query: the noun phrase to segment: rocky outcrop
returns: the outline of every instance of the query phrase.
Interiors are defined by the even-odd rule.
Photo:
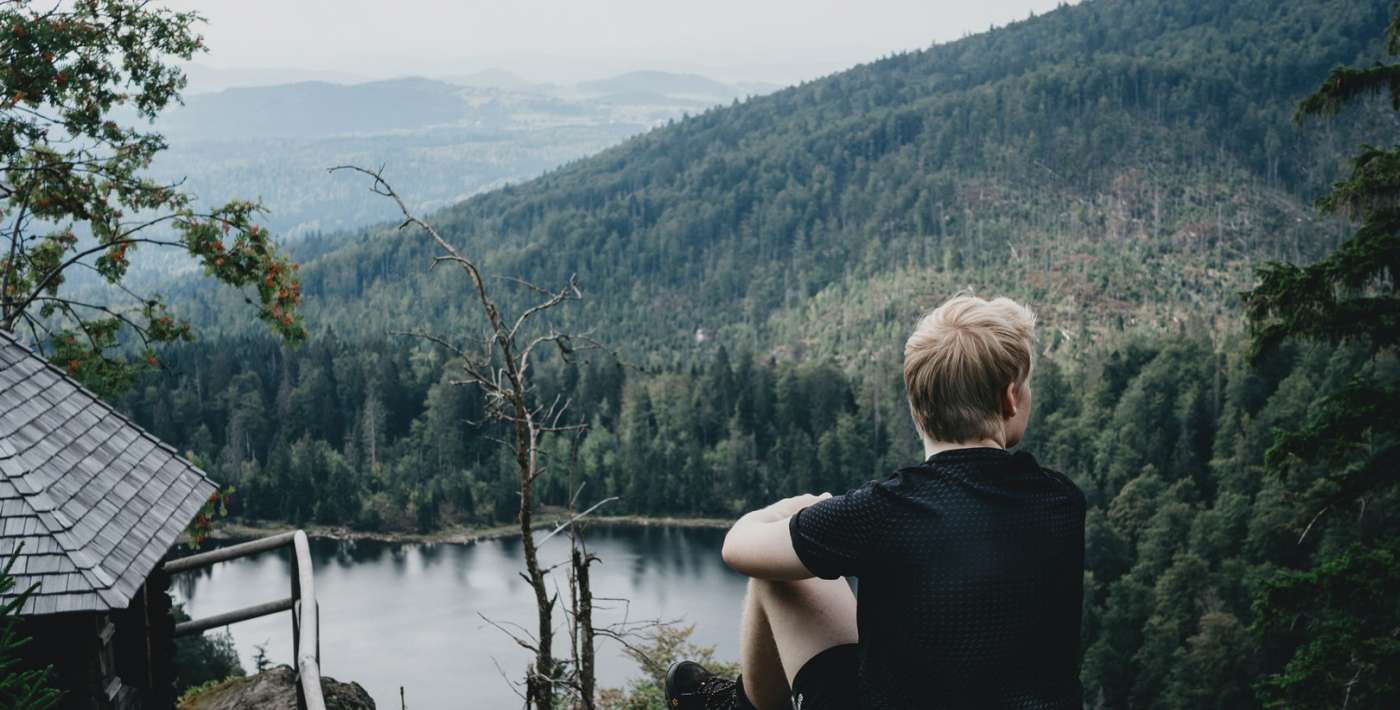
[[[296,710],[296,676],[290,667],[282,665],[248,677],[234,679],[214,687],[180,703],[178,710]],[[342,683],[328,677],[322,677],[322,687],[327,710],[375,710],[375,704],[363,687],[356,683]]]

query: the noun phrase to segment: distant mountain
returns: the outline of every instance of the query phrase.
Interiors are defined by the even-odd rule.
[[[326,175],[327,166],[346,163],[385,165],[399,171],[406,192],[417,209],[438,209],[500,185],[527,180],[563,163],[596,152],[640,132],[729,99],[685,97],[644,92],[586,96],[571,88],[532,83],[502,70],[486,70],[445,81],[411,78],[350,84],[316,81],[229,89],[187,97],[185,105],[163,113],[157,124],[172,146],[158,157],[151,173],[161,179],[187,179],[186,185],[207,202],[220,202],[235,196],[261,199],[269,211],[264,223],[279,234],[295,239],[309,233],[351,229],[393,217],[388,205],[365,199],[360,187]],[[157,272],[171,270],[163,262]]]
[[[733,86],[696,74],[687,74],[658,71],[636,71],[598,80],[580,82],[575,86],[581,93],[601,95],[624,95],[647,94],[688,97],[729,98],[750,93],[762,93],[752,90],[756,84],[750,84],[746,87]]]
[[[603,94],[589,98],[591,102],[600,105],[623,106],[640,106],[645,107],[662,105],[695,108],[705,108],[715,105],[715,101],[674,94],[670,95],[646,91],[632,91]]]
[[[568,161],[586,156],[665,122],[721,102],[721,98],[700,99],[640,92],[587,97],[570,88],[531,83],[501,70],[488,70],[446,81],[412,78],[351,84],[317,81],[229,89],[187,97],[186,104],[162,115],[157,124],[172,146],[158,156],[151,173],[161,180],[178,180],[207,202],[221,202],[235,196],[260,199],[268,210],[262,222],[279,235],[295,240],[307,234],[357,228],[394,217],[391,204],[365,199],[363,186],[326,174],[328,166],[347,163],[387,166],[400,176],[401,186],[416,209],[439,209],[491,188],[531,179]],[[148,261],[154,279],[186,267],[177,259],[172,263]]]
[[[1270,258],[1308,258],[1346,233],[1340,225],[1317,221],[1310,202],[1340,170],[1356,141],[1383,135],[1362,116],[1324,131],[1291,123],[1294,106],[1333,66],[1378,58],[1389,0],[1095,0],[923,51],[897,55],[734,106],[709,110],[523,184],[486,193],[431,216],[444,233],[494,271],[556,285],[576,272],[589,299],[575,317],[624,351],[661,358],[693,348],[702,328],[709,343],[742,343],[777,352],[831,356],[849,364],[894,356],[900,335],[920,310],[960,288],[1015,295],[1037,304],[1046,325],[1046,349],[1087,341],[1118,329],[1231,329],[1238,322],[1234,294],[1249,284],[1253,267]],[[424,275],[432,257],[424,240],[388,231],[367,232],[310,261],[302,271],[310,324],[349,336],[383,334],[391,324],[429,323],[443,329],[468,321],[462,282],[445,271]],[[621,82],[646,86],[663,80],[647,72]],[[412,177],[391,167],[389,179]]]
[[[210,93],[232,88],[267,86],[316,81],[344,84],[367,82],[369,77],[348,72],[326,71],[289,67],[261,68],[232,68],[216,67],[196,62],[190,62],[182,66],[188,81],[185,91],[186,98],[195,94]]]
[[[159,126],[172,140],[217,140],[321,138],[347,134],[371,134],[452,125],[480,126],[484,121],[503,126],[507,116],[526,106],[531,114],[576,115],[596,112],[597,105],[643,106],[667,113],[713,105],[750,93],[762,84],[728,85],[699,76],[658,72],[636,72],[567,88],[532,83],[507,72],[491,69],[443,80],[414,77],[349,84],[313,81],[257,86],[242,86],[188,96],[184,106],[178,106],[161,115]]]
[[[458,122],[468,113],[461,88],[448,83],[419,78],[408,78],[346,85],[315,81],[261,87],[233,88],[210,94],[190,96],[183,106],[172,109],[160,119],[161,128],[171,137],[197,136],[201,138],[286,138],[415,129]]]

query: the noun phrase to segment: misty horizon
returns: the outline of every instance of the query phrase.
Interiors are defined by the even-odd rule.
[[[785,0],[755,5],[728,0],[702,8],[657,7],[632,0],[615,0],[588,8],[556,7],[547,0],[533,0],[503,6],[418,0],[384,7],[371,3],[338,4],[333,12],[320,1],[285,6],[264,0],[246,2],[165,0],[159,4],[178,10],[195,10],[207,20],[200,28],[209,51],[195,56],[193,66],[207,74],[245,75],[258,85],[309,80],[351,83],[410,77],[443,79],[499,70],[536,84],[570,84],[638,71],[696,74],[727,83],[759,82],[781,86],[797,84],[893,54],[922,49],[1042,14],[1066,3],[1055,0],[999,0],[974,6],[884,0],[874,3],[801,3]],[[191,91],[205,91],[192,80]]]

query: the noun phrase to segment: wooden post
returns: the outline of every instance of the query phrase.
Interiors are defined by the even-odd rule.
[[[176,704],[175,689],[175,660],[174,621],[171,615],[172,601],[169,595],[171,576],[159,565],[147,579],[143,593],[148,668],[147,707],[153,710],[174,710]]]
[[[297,561],[295,572],[298,594],[298,607],[295,612],[299,631],[309,634],[311,648],[303,648],[299,641],[295,659],[298,681],[298,690],[301,707],[313,710],[325,710],[319,663],[319,617],[309,545],[304,531],[297,530],[293,539],[293,554]],[[309,609],[309,615],[301,616]]]
[[[294,670],[297,681],[297,705],[300,710],[326,710],[320,678],[319,607],[315,598],[313,569],[308,542],[304,532],[297,530],[166,562],[160,569],[163,585],[168,584],[170,574],[182,572],[282,547],[291,546],[291,596],[285,599],[252,606],[180,624],[175,633],[196,633],[210,627],[263,616],[287,610],[292,612]],[[174,627],[167,612],[162,623]],[[304,634],[308,634],[306,649],[302,643]],[[301,615],[308,608],[309,616]],[[168,600],[168,595],[157,595]]]
[[[293,636],[292,654],[294,674],[298,681],[296,689],[297,706],[298,710],[307,710],[305,695],[302,688],[300,667],[297,661],[299,657],[301,645],[301,616],[303,609],[301,597],[298,557],[294,549],[289,556],[291,563],[291,590],[292,610],[291,608]]]

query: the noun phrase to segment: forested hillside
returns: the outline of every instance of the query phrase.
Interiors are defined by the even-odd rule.
[[[1083,680],[1095,707],[1240,708],[1255,706],[1253,684],[1282,661],[1255,637],[1253,602],[1271,571],[1339,550],[1395,515],[1379,503],[1364,525],[1327,526],[1299,545],[1299,533],[1314,512],[1292,492],[1296,481],[1261,474],[1274,427],[1290,425],[1356,374],[1374,366],[1361,351],[1295,348],[1252,371],[1237,353],[1221,353],[1202,335],[1128,341],[1065,369],[1053,359],[1040,363],[1034,384],[1036,407],[1026,447],[1047,464],[1072,474],[1089,497]],[[482,399],[471,389],[449,384],[454,375],[431,350],[326,339],[290,354],[268,341],[239,340],[180,347],[164,354],[171,372],[128,396],[123,404],[158,435],[199,455],[216,477],[235,484],[234,513],[257,518],[346,525],[365,530],[431,530],[447,524],[487,524],[511,520],[518,509],[517,484],[507,451],[481,431],[470,435],[464,422],[481,417]],[[540,490],[545,504],[564,505],[571,472],[592,500],[618,494],[612,513],[730,516],[800,491],[842,491],[918,458],[899,387],[852,380],[831,364],[775,363],[722,353],[684,370],[642,374],[605,364],[554,370],[542,382],[545,392],[575,395],[592,427],[579,444],[575,466],[569,438],[554,438]]]
[[[1308,639],[1261,632],[1257,602],[1278,570],[1302,569],[1396,523],[1392,499],[1308,528],[1317,511],[1298,495],[1316,468],[1266,476],[1264,462],[1277,428],[1291,426],[1357,376],[1395,377],[1395,362],[1359,348],[1293,344],[1250,367],[1237,296],[1265,260],[1313,261],[1350,234],[1347,224],[1322,220],[1311,206],[1364,140],[1393,144],[1394,115],[1362,108],[1325,125],[1293,125],[1294,107],[1338,64],[1375,62],[1393,5],[1383,0],[1093,0],[988,33],[879,62],[684,120],[521,185],[478,196],[430,219],[492,272],[556,286],[576,271],[587,299],[571,318],[618,352],[539,364],[541,397],[572,396],[590,430],[577,442],[554,438],[540,497],[547,506],[566,503],[569,474],[586,483],[587,499],[620,495],[613,512],[727,516],[799,491],[845,490],[919,456],[898,376],[901,342],[918,313],[962,287],[1026,299],[1043,317],[1029,450],[1082,485],[1089,501],[1083,679],[1092,707],[1259,708],[1268,699],[1267,682]],[[376,228],[351,237],[301,243],[309,343],[293,351],[234,327],[218,334],[226,295],[188,292],[185,306],[205,323],[204,340],[161,352],[162,367],[121,402],[158,435],[199,456],[215,476],[237,486],[236,515],[386,530],[509,520],[518,503],[511,464],[487,432],[469,428],[483,404],[432,344],[388,336],[389,329],[416,328],[467,337],[469,287],[456,273],[427,273],[433,256],[421,237]],[[1326,690],[1342,706],[1343,677]]]
[[[568,161],[594,153],[683,114],[730,101],[747,89],[693,77],[648,73],[656,90],[630,101],[580,89],[522,83],[514,88],[470,86],[415,77],[344,85],[318,81],[235,88],[185,97],[184,105],[163,113],[155,124],[171,144],[153,163],[150,174],[161,179],[187,179],[188,188],[206,200],[232,194],[260,199],[266,208],[263,225],[291,241],[310,234],[350,230],[394,217],[392,206],[363,199],[363,186],[329,178],[326,167],[346,163],[390,166],[414,209],[438,209],[502,185],[529,180]],[[693,89],[697,82],[718,94],[699,97],[675,93]],[[626,76],[602,83],[599,88],[628,85]]]
[[[485,194],[434,216],[436,225],[494,271],[552,284],[577,271],[589,301],[578,317],[628,353],[670,353],[691,343],[696,330],[756,349],[806,349],[852,362],[861,351],[889,347],[918,310],[960,286],[1014,294],[1038,304],[1047,323],[1070,337],[1135,324],[1156,328],[1185,317],[1208,329],[1235,312],[1233,294],[1248,285],[1249,268],[1270,257],[1309,258],[1343,233],[1337,225],[1317,226],[1310,204],[1367,130],[1303,131],[1289,122],[1295,104],[1333,65],[1376,55],[1389,5],[1382,0],[1228,1],[1102,0],[1069,7],[988,33],[883,60],[665,127],[520,186]],[[430,259],[424,241],[379,230],[308,264],[303,277],[311,327],[355,337],[378,334],[403,321],[461,324],[461,284],[448,275],[423,276]]]

